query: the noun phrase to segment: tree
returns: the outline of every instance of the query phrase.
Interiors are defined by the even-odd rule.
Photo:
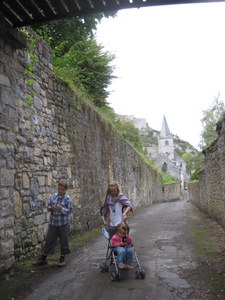
[[[121,134],[124,138],[125,139],[130,142],[132,146],[141,152],[144,153],[144,147],[141,136],[138,129],[134,126],[132,122],[123,120],[117,120],[116,125],[117,128]]]
[[[70,19],[54,21],[44,25],[33,27],[53,49],[53,63],[54,71],[64,80],[72,82],[79,93],[99,107],[107,105],[106,99],[109,93],[107,89],[114,77],[113,72],[114,68],[111,64],[115,56],[108,52],[104,52],[102,46],[97,44],[96,40],[94,38],[94,32],[98,23],[106,15],[104,13],[82,17],[77,17]],[[115,16],[115,11],[109,15],[110,16]]]
[[[203,163],[204,157],[202,153],[200,152],[198,152],[194,154],[189,153],[185,153],[182,155],[182,159],[185,161],[187,169],[187,173],[190,174],[191,177],[190,180],[194,180],[198,179],[198,177],[200,172],[203,168]]]
[[[223,101],[219,99],[219,95],[218,95],[210,106],[209,109],[204,110],[203,113],[203,117],[201,120],[203,128],[202,132],[201,133],[201,140],[199,145],[200,149],[203,149],[211,145],[211,144],[217,137],[216,125],[218,121],[222,118],[225,109]]]
[[[115,57],[108,52],[104,52],[102,46],[97,44],[97,42],[93,39],[90,39],[81,41],[75,43],[66,53],[59,57],[55,55],[53,57],[53,63],[55,72],[63,79],[72,81],[78,90],[88,99],[92,101],[95,105],[99,107],[103,106],[107,104],[106,99],[109,93],[107,89],[111,81],[114,76],[112,75],[114,67],[110,64]]]

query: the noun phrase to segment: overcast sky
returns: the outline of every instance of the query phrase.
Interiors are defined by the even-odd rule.
[[[108,101],[117,114],[133,115],[137,118],[145,118],[150,127],[160,131],[164,114],[166,118],[171,132],[178,135],[182,139],[197,147],[200,141],[200,133],[202,129],[201,119],[203,115],[202,111],[208,108],[219,93],[221,100],[225,100],[225,3],[210,3],[206,4],[195,4],[163,6],[121,10],[115,18],[104,19],[98,27],[96,40],[104,46],[105,50],[115,54],[116,58],[114,61],[115,69],[114,75],[118,77],[110,87],[111,94]]]

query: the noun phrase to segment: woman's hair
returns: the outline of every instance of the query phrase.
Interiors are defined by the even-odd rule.
[[[118,183],[114,181],[113,181],[108,184],[106,193],[105,202],[106,203],[107,198],[109,194],[109,188],[112,187],[117,187],[118,196],[120,196],[120,192],[121,194],[120,189],[120,188]]]

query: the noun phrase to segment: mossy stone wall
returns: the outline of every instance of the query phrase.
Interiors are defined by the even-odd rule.
[[[8,30],[8,24],[1,23],[0,42],[0,207],[0,271],[9,269],[15,261],[34,256],[42,248],[47,230],[49,215],[46,208],[46,204],[50,194],[56,190],[58,178],[67,178],[69,185],[68,193],[73,199],[73,212],[71,218],[71,228],[74,233],[88,230],[100,224],[101,220],[99,212],[100,208],[103,203],[108,182],[114,180],[119,182],[125,195],[129,198],[135,207],[146,205],[161,201],[163,197],[161,176],[147,165],[131,146],[123,141],[110,124],[103,120],[101,116],[89,105],[72,92],[68,85],[55,77],[52,71],[51,56],[51,49],[34,34],[32,34],[37,43],[33,53],[38,62],[33,62],[35,78],[32,85],[28,84],[26,72],[30,58],[27,51],[28,43],[17,33],[12,35],[12,29]],[[27,100],[32,94],[33,89],[36,93],[33,97],[33,104],[29,106]]]

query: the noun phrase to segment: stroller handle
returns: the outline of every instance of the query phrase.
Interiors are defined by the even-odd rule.
[[[103,216],[103,209],[107,206],[102,206],[100,209],[100,215]],[[123,206],[122,209],[122,214],[124,211],[127,207],[128,206]]]

